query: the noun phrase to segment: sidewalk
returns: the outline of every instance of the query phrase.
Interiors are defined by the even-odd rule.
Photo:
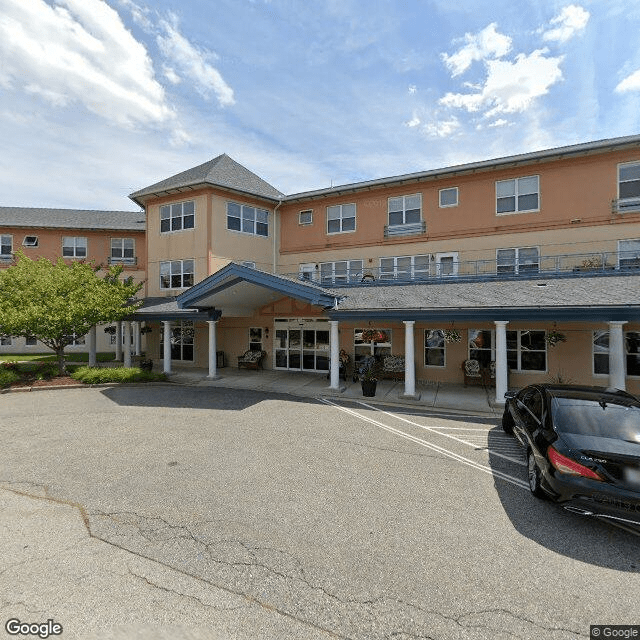
[[[464,413],[492,415],[498,416],[502,414],[503,407],[495,403],[495,389],[476,386],[466,388],[460,384],[433,382],[415,385],[418,399],[404,398],[404,383],[391,380],[383,380],[378,382],[375,398],[363,398],[360,382],[354,382],[348,377],[346,381],[340,379],[340,391],[330,390],[329,381],[324,374],[265,370],[255,371],[225,367],[218,370],[218,380],[207,380],[208,370],[199,368],[175,368],[170,377],[172,383],[240,389],[249,389],[307,397],[332,397],[412,407],[416,409],[444,409]]]

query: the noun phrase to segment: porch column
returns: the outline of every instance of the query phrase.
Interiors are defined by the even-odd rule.
[[[172,374],[171,373],[171,321],[162,321],[164,332],[163,357],[163,372],[168,375]]]
[[[134,341],[135,356],[141,356],[141,321],[133,321]]]
[[[622,390],[626,390],[625,355],[625,348],[623,332],[623,326],[627,321],[609,321],[609,386],[615,388]]]
[[[89,367],[95,367],[97,362],[96,349],[96,343],[97,339],[96,332],[96,327],[94,324],[90,329],[87,335],[89,348],[88,363]]]
[[[405,378],[404,397],[416,398],[415,385],[415,358],[414,335],[414,331],[415,321],[403,321],[405,328]]]
[[[123,321],[124,333],[124,345],[123,349],[124,353],[124,366],[128,368],[132,367],[131,348],[131,321]]]
[[[339,321],[335,320],[329,320],[330,330],[330,389],[335,390],[339,390],[339,333],[338,331]]]
[[[501,404],[505,403],[504,395],[508,389],[508,372],[507,357],[506,326],[509,321],[495,321],[496,329],[496,403]]]
[[[217,320],[208,320],[207,322],[209,326],[209,371],[207,378],[213,380],[218,379],[217,370],[217,343],[216,330]]]
[[[122,325],[120,321],[115,322],[116,330],[116,334],[115,338],[116,342],[116,354],[115,358],[118,362],[122,361]]]

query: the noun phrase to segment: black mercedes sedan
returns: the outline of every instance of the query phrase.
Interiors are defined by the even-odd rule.
[[[526,451],[528,482],[531,491],[536,497],[552,499],[571,511],[612,521],[620,525],[640,529],[640,400],[623,391],[596,387],[539,384],[526,387],[517,392],[507,392],[502,425],[505,432],[513,434]]]

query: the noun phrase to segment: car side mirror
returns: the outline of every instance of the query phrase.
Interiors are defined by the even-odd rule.
[[[507,399],[512,399],[516,396],[516,392],[514,391],[507,391],[506,393],[505,391],[504,398]]]

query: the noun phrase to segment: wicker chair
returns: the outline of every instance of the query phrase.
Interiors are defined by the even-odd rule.
[[[469,384],[484,385],[484,377],[478,360],[472,359],[467,359],[462,364],[462,368],[464,376],[464,384],[465,388]]]

